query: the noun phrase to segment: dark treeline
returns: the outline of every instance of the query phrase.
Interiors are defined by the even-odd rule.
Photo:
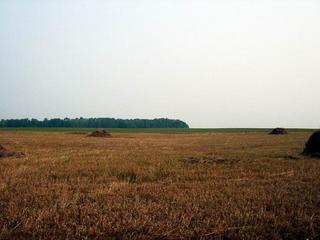
[[[57,118],[51,119],[45,119],[44,120],[30,119],[14,119],[0,120],[0,127],[13,127],[18,128],[22,127],[51,128],[189,128],[189,126],[184,122],[180,120],[175,120],[164,118],[155,119],[151,120],[145,119],[125,119],[103,118],[81,118],[71,119],[67,118],[61,119]]]

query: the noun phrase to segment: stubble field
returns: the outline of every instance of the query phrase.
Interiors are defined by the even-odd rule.
[[[89,138],[82,132],[66,132],[0,131],[0,143],[8,148],[17,152],[23,152],[25,156],[4,158],[0,158],[0,239],[197,239],[318,239],[320,231],[320,160],[300,157],[303,147],[310,134],[306,132],[292,132],[288,135],[278,136],[269,135],[265,132],[207,133],[114,133],[111,138]]]

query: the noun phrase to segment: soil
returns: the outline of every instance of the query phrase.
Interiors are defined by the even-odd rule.
[[[185,162],[193,164],[228,164],[232,164],[237,162],[240,160],[234,159],[229,159],[213,156],[203,156],[199,157],[189,157],[184,160]]]

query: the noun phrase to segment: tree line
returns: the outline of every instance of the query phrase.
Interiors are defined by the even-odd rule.
[[[58,118],[40,120],[34,119],[4,119],[0,120],[0,127],[4,127],[11,128],[9,127],[21,128],[25,127],[36,128],[189,128],[189,126],[183,121],[176,119],[159,118],[150,120],[151,119],[126,119],[104,118],[81,118],[72,119],[66,118],[62,119]]]

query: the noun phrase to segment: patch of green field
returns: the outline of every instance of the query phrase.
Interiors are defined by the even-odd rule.
[[[134,132],[149,133],[207,133],[211,132],[222,133],[235,133],[240,132],[238,133],[255,132],[268,132],[272,129],[268,128],[105,128],[111,132],[128,133]],[[90,132],[96,130],[96,128],[0,128],[0,132],[3,131],[34,131],[55,132]],[[311,132],[315,129],[303,129],[293,128],[291,129],[286,129],[290,132]]]

